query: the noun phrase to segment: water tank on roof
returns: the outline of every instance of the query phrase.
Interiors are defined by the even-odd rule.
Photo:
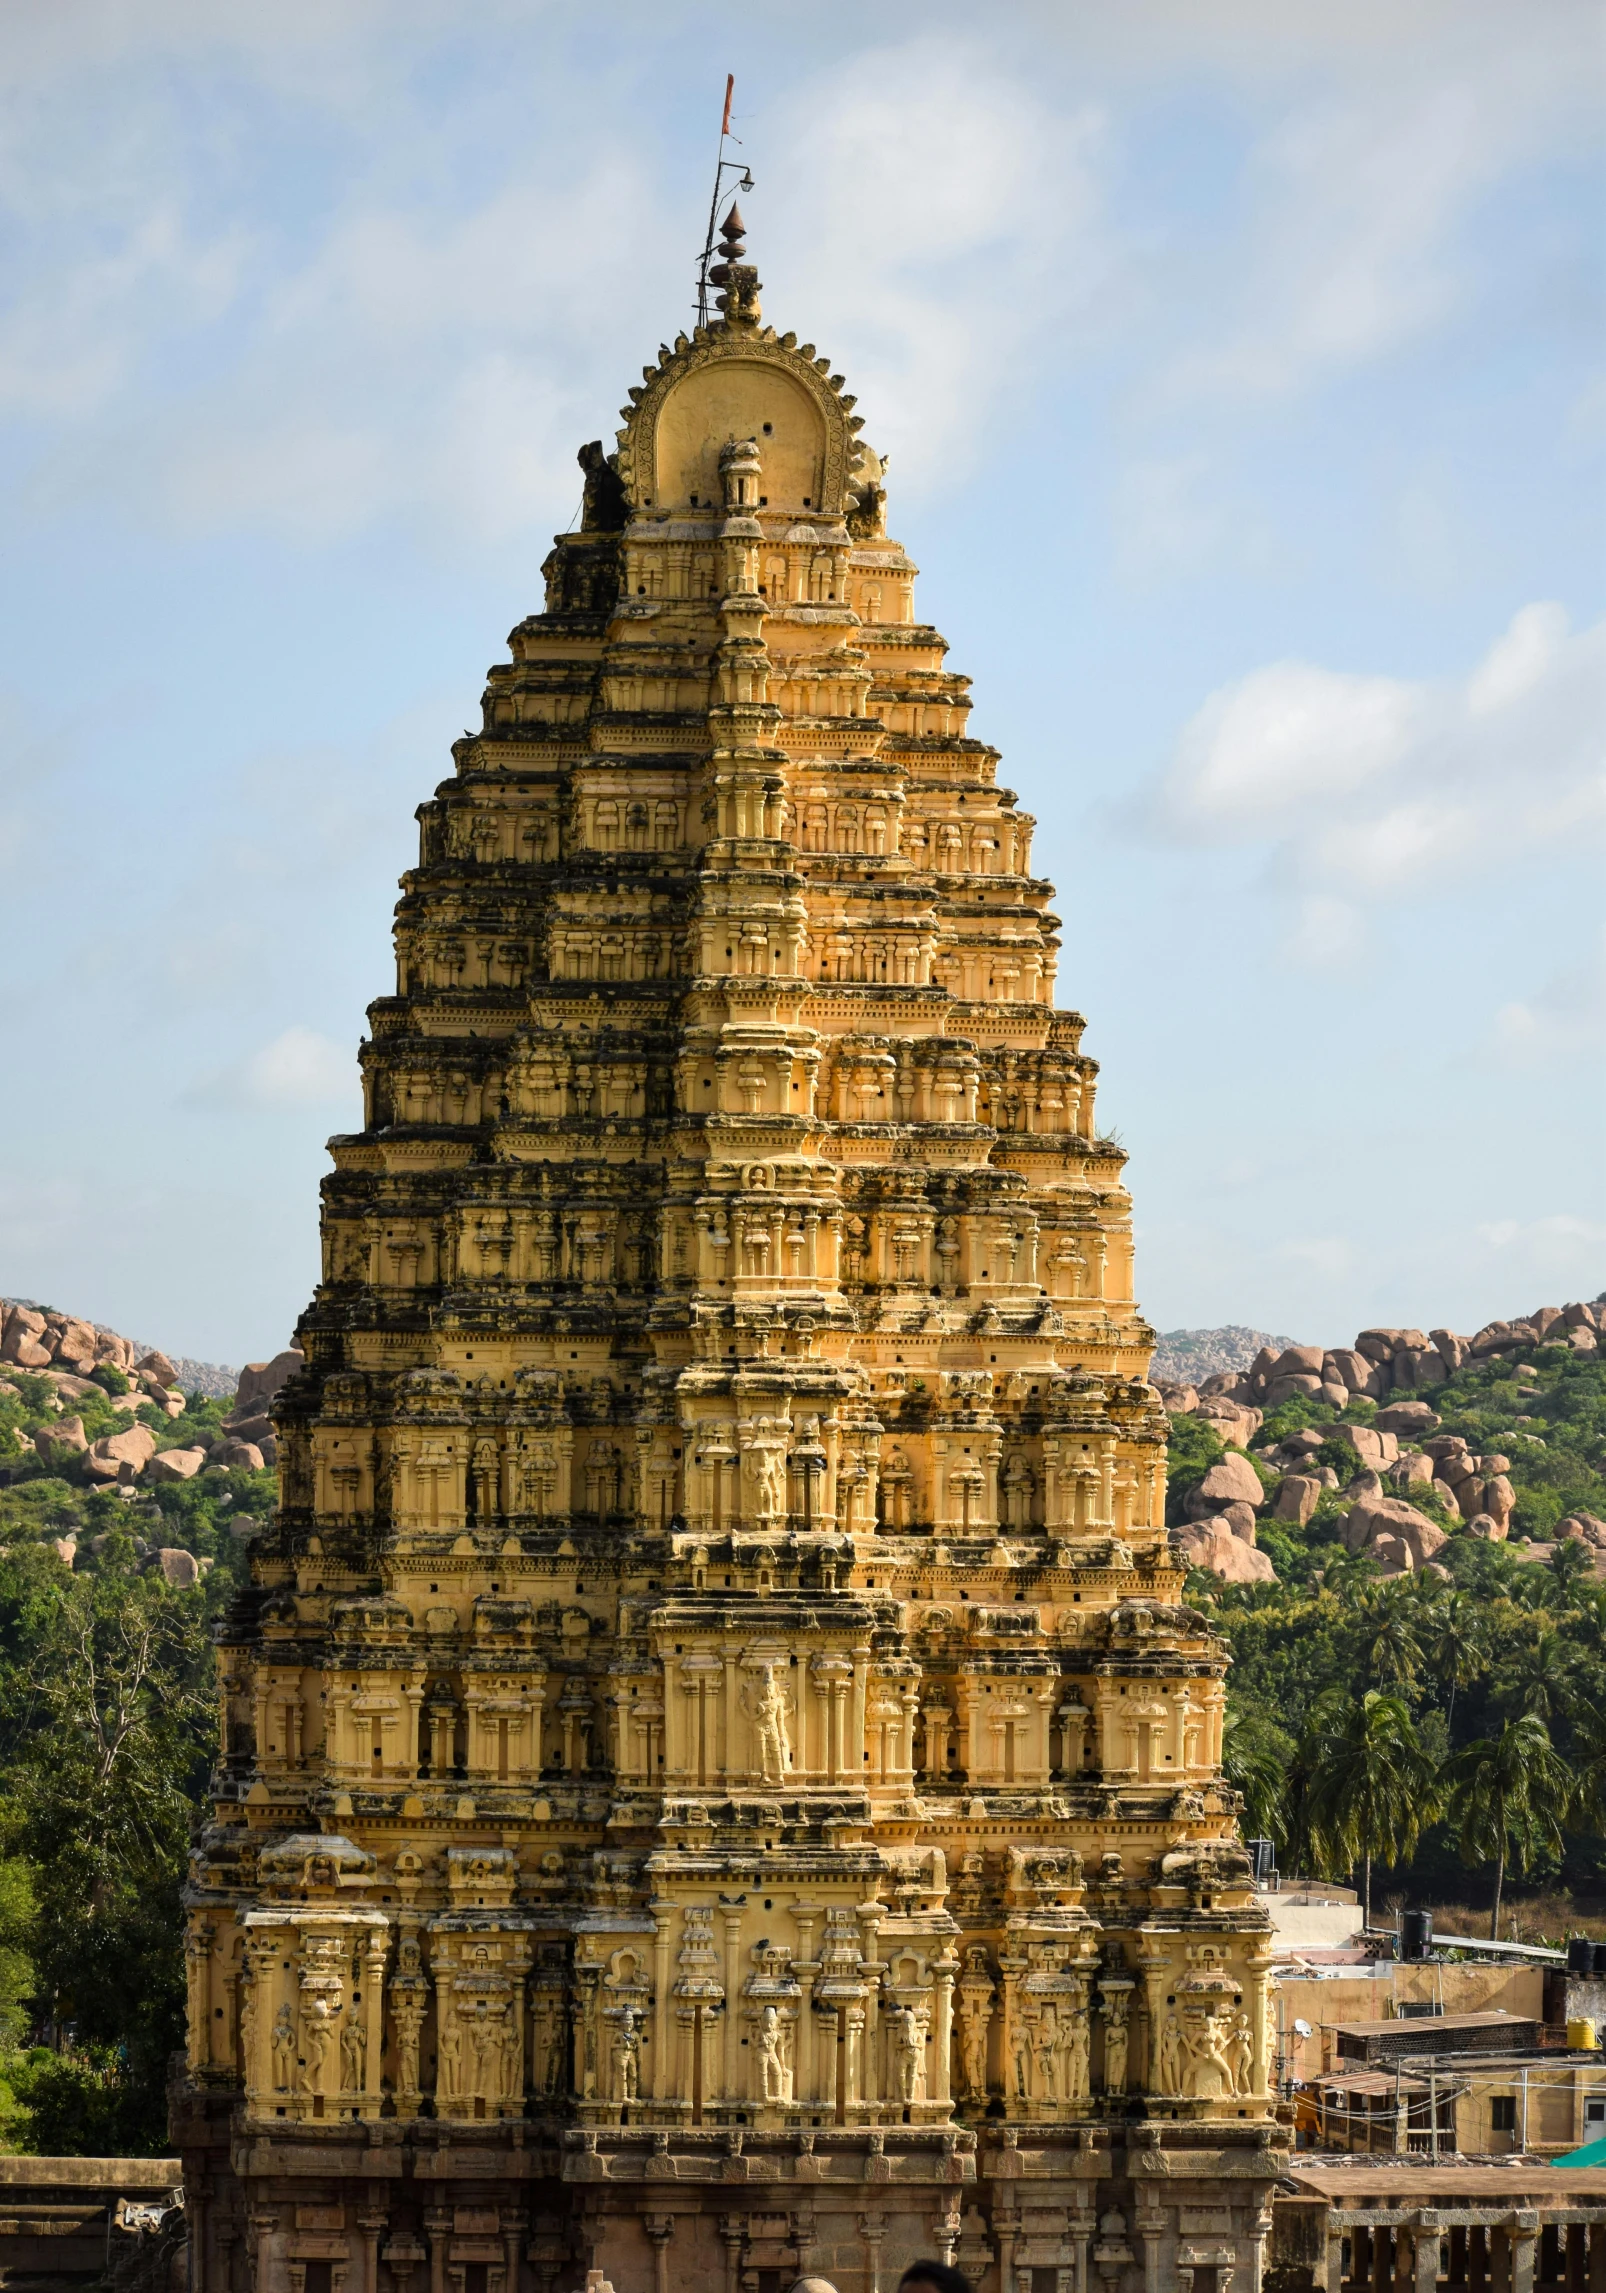
[[[1590,1938],[1583,1936],[1574,1936],[1569,1939],[1567,1947],[1567,1970],[1570,1975],[1588,1977],[1594,1972],[1596,1947]]]
[[[1606,1943],[1596,1942],[1593,1946],[1593,1974],[1597,1979],[1606,1978]]]
[[[1400,1957],[1407,1962],[1425,1960],[1428,1955],[1432,1937],[1432,1912],[1423,1910],[1408,1910],[1403,1913]]]

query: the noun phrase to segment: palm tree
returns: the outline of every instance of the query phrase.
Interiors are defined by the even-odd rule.
[[[1292,1737],[1254,1708],[1229,1702],[1222,1736],[1222,1772],[1226,1780],[1244,1795],[1246,1824],[1251,1836],[1269,1837],[1281,1845],[1286,1835],[1282,1808],[1295,1747]]]
[[[1380,1588],[1364,1607],[1363,1622],[1370,1643],[1367,1651],[1369,1671],[1375,1680],[1398,1687],[1413,1684],[1423,1668],[1424,1654],[1419,1635],[1422,1618],[1420,1597],[1410,1589],[1415,1581],[1414,1576]]]
[[[1435,1677],[1449,1689],[1447,1721],[1451,1731],[1457,1690],[1471,1686],[1487,1667],[1485,1620],[1482,1609],[1470,1593],[1456,1590],[1434,1605],[1430,1635],[1430,1660]]]
[[[1576,1608],[1580,1595],[1593,1581],[1594,1558],[1590,1550],[1579,1538],[1563,1538],[1555,1546],[1550,1556],[1548,1566],[1562,1598],[1569,1608]]]
[[[1437,1783],[1433,1764],[1417,1735],[1408,1706],[1401,1696],[1370,1689],[1358,1699],[1332,1688],[1314,1705],[1301,1760],[1309,1775],[1307,1820],[1313,1845],[1330,1868],[1362,1872],[1363,1924],[1370,1927],[1372,1862],[1375,1856],[1395,1865],[1407,1859],[1437,1809]]]
[[[1501,1667],[1496,1681],[1503,1701],[1514,1704],[1521,1713],[1533,1714],[1549,1726],[1569,1713],[1576,1703],[1577,1683],[1576,1677],[1577,1655],[1561,1632],[1546,1620],[1532,1635],[1516,1645]]]
[[[1531,1710],[1507,1721],[1496,1736],[1477,1740],[1449,1763],[1447,1810],[1457,1829],[1459,1850],[1465,1862],[1495,1861],[1495,1890],[1489,1939],[1497,1940],[1504,1879],[1508,1863],[1525,1873],[1540,1852],[1559,1853],[1562,1845],[1562,1822],[1573,1794],[1573,1778],[1555,1749],[1543,1720]]]

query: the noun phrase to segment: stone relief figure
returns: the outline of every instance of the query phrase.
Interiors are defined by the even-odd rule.
[[[891,2030],[894,2078],[898,2097],[905,2105],[923,2097],[925,2065],[924,2035],[920,2016],[910,2007],[895,2009],[891,2019]]]
[[[395,1999],[392,2009],[397,2042],[398,2062],[398,2093],[405,2098],[415,2097],[419,2092],[420,2034],[424,2010],[422,2000],[404,1995]]]
[[[362,2022],[360,2008],[354,2004],[348,2008],[341,2034],[341,2045],[344,2087],[349,2094],[363,2094],[366,2090],[367,2035]]]
[[[477,2004],[469,2029],[469,2041],[472,2052],[473,2093],[494,2099],[497,2090],[493,2078],[499,2055],[498,2034],[485,2001]]]
[[[763,1666],[759,1681],[749,1690],[748,1707],[754,1728],[754,1741],[760,1773],[766,1783],[779,1783],[785,1780],[792,1756],[789,1732],[788,1699],[776,1680],[775,1666]]]
[[[1180,2021],[1174,2010],[1167,2010],[1161,2025],[1158,2053],[1157,2089],[1161,2094],[1176,2095],[1182,2092],[1183,2045]]]
[[[1045,2004],[1032,2036],[1031,2051],[1037,2068],[1040,2098],[1054,2103],[1060,2099],[1058,2075],[1059,2063],[1059,2025],[1054,2006]]]
[[[1188,2065],[1188,2093],[1203,2098],[1218,2098],[1235,2091],[1225,2043],[1224,2017],[1211,2011],[1202,2017],[1197,2028],[1187,2033]]]
[[[294,2023],[290,2008],[286,2005],[280,2007],[273,2025],[271,2041],[275,2090],[282,2093],[290,2091],[297,2049]]]
[[[627,2005],[620,2014],[612,2043],[614,2082],[614,2098],[622,2103],[635,2102],[639,2097],[640,2040],[638,2025],[640,2017],[637,2009]]]
[[[960,2061],[963,2090],[969,2096],[980,2096],[986,2092],[989,2036],[996,1993],[987,1969],[985,1951],[979,1946],[971,1946],[966,1953],[966,1969],[958,1987],[958,2018],[960,2037]]]
[[[1123,2094],[1127,2087],[1129,2038],[1128,1999],[1124,1992],[1118,1992],[1108,1999],[1105,2032],[1104,2089],[1108,2094]]]
[[[454,2019],[445,2019],[439,2035],[437,2052],[438,2092],[442,2100],[455,2100],[461,2089],[462,2055],[462,2035]]]
[[[313,1999],[307,2011],[305,2036],[306,2054],[301,2070],[300,2091],[321,2097],[326,2091],[327,2064],[333,2038],[332,2023],[339,2009],[328,1999],[321,1994]]]
[[[1226,2042],[1226,2052],[1231,2083],[1229,2091],[1239,2095],[1246,2095],[1252,2091],[1252,2030],[1248,2015],[1241,2007],[1232,2014]]]
[[[1029,2098],[1031,2087],[1031,2029],[1023,2017],[1017,2016],[1013,2024],[1011,2035],[1015,2092],[1017,2097],[1022,2100]]]
[[[1086,2095],[1090,2089],[1090,2036],[1089,2017],[1086,2009],[1078,2008],[1071,2013],[1066,2041],[1066,2077],[1065,2094],[1067,2099],[1075,2099]]]
[[[760,2015],[757,2040],[759,2077],[762,2097],[767,2103],[782,2103],[790,2100],[790,2078],[786,2050],[786,2032],[777,2008],[767,2004]]]
[[[561,1997],[552,1989],[543,1987],[535,1993],[532,2016],[533,2082],[535,2092],[542,2096],[552,2096],[559,2090],[563,2065]]]

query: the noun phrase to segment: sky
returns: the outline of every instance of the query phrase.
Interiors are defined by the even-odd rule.
[[[1004,0],[1001,6],[573,4],[552,0],[10,0],[0,20],[0,803],[0,1294],[36,1296],[189,1355],[238,1362],[279,1348],[314,1285],[324,1138],[359,1121],[355,1055],[369,998],[388,989],[394,883],[510,627],[541,602],[540,561],[579,503],[578,446],[615,432],[624,391],[689,317],[726,71],[755,191],[742,201],[769,319],[830,351],[889,467],[890,525],[921,566],[920,603],[976,686],[972,731],[1000,746],[1064,923],[1059,999],[1086,1013],[1103,1121],[1130,1149],[1143,1305],[1160,1328],[1246,1322],[1337,1345],[1371,1322],[1462,1328],[1606,1287],[1606,939],[1602,926],[1606,366],[1601,269],[1603,14],[1577,0]]]

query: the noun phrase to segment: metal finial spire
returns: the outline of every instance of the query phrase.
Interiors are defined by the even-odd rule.
[[[700,258],[697,298],[698,325],[705,327],[709,324],[709,283],[716,238],[718,205],[726,172],[740,169],[739,189],[749,192],[755,187],[746,163],[725,159],[724,152],[727,139],[739,144],[730,127],[734,75],[728,74],[724,99],[715,175],[705,245]],[[722,244],[720,251],[727,264],[741,256],[743,228],[739,210],[733,203],[723,227],[727,241],[731,238],[734,225],[735,246]]]

